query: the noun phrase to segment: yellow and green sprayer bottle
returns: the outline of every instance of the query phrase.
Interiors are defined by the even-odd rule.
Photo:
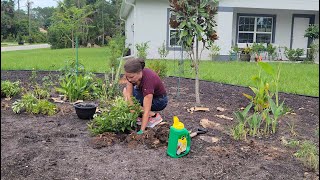
[[[190,150],[191,140],[189,132],[185,127],[184,129],[184,124],[181,122],[179,120],[177,116],[174,116],[173,119],[173,124],[170,128],[168,144],[167,153],[170,156],[174,158],[178,158],[183,156],[189,153]]]

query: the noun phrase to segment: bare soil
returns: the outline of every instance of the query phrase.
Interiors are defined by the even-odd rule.
[[[69,103],[58,103],[59,113],[50,117],[41,115],[15,114],[11,109],[11,105],[18,97],[9,100],[1,97],[1,179],[5,180],[24,179],[79,179],[96,179],[214,179],[257,179],[261,180],[272,179],[319,179],[319,171],[313,172],[292,155],[297,150],[283,145],[283,139],[309,140],[319,145],[319,138],[315,131],[319,126],[319,98],[280,93],[280,101],[284,100],[291,112],[280,119],[278,132],[267,137],[248,137],[248,141],[235,141],[230,135],[230,129],[236,122],[233,116],[233,112],[245,107],[249,102],[241,93],[253,94],[249,88],[204,81],[200,81],[201,103],[211,111],[198,111],[191,113],[186,110],[195,105],[194,86],[194,80],[174,77],[169,77],[164,79],[169,96],[169,104],[166,109],[160,112],[166,122],[146,131],[145,135],[105,133],[96,137],[91,136],[87,128],[88,120],[82,120],[77,117],[73,106]],[[169,157],[166,153],[169,128],[176,114],[190,132],[202,127],[199,120],[206,119],[221,125],[211,128],[207,128],[208,132],[192,138],[190,154],[177,159]],[[21,81],[25,89],[30,86],[31,71],[1,71],[1,80]],[[42,77],[49,74],[56,75],[60,73],[52,72],[38,71],[36,80],[40,83]],[[215,115],[223,115],[234,119],[221,118]],[[222,112],[217,110],[218,107],[226,110]],[[293,132],[289,125],[294,125]],[[215,137],[216,142],[209,142]],[[52,96],[59,96],[53,92]]]

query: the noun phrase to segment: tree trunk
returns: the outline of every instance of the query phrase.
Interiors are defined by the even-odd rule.
[[[199,57],[198,52],[199,54],[198,45],[198,40],[196,36],[196,52],[195,65],[194,69],[195,67],[195,87],[196,103],[198,105],[200,105],[200,100],[199,85],[199,59],[198,59]]]

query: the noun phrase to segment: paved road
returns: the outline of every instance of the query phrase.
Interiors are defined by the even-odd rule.
[[[9,51],[24,50],[36,49],[45,48],[50,48],[50,45],[48,44],[36,44],[34,45],[27,45],[11,46],[1,47],[1,52],[5,51]]]

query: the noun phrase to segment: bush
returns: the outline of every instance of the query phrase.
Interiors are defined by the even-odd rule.
[[[285,50],[284,53],[287,58],[291,61],[298,61],[302,59],[300,58],[303,54],[304,53],[304,49],[296,48],[298,49],[290,49],[286,47],[285,46]]]
[[[100,134],[106,132],[123,132],[132,130],[132,128],[136,126],[136,120],[141,112],[140,108],[140,104],[135,100],[134,101],[134,105],[130,107],[123,97],[116,97],[111,103],[109,110],[104,112],[98,116],[94,117],[93,121],[89,124],[88,123],[88,128],[91,133],[95,135]],[[135,112],[129,112],[133,110]]]
[[[166,62],[163,62],[154,60],[147,66],[151,69],[156,72],[161,79],[162,79],[167,76],[167,66]]]
[[[26,111],[27,113],[36,114],[41,114],[48,115],[50,116],[55,114],[57,109],[56,105],[52,103],[45,99],[43,100],[39,100],[35,97],[33,93],[30,92],[24,95],[23,95],[21,100],[18,100],[14,102],[12,108],[13,112],[18,113],[20,113]]]
[[[145,61],[147,57],[147,51],[149,47],[148,44],[150,42],[146,42],[144,43],[136,44],[136,48],[138,52],[137,56],[140,58],[144,59]]]
[[[1,81],[1,97],[12,97],[20,93],[21,92],[20,83],[19,81],[13,82],[8,81],[10,80],[4,80],[6,81]]]

